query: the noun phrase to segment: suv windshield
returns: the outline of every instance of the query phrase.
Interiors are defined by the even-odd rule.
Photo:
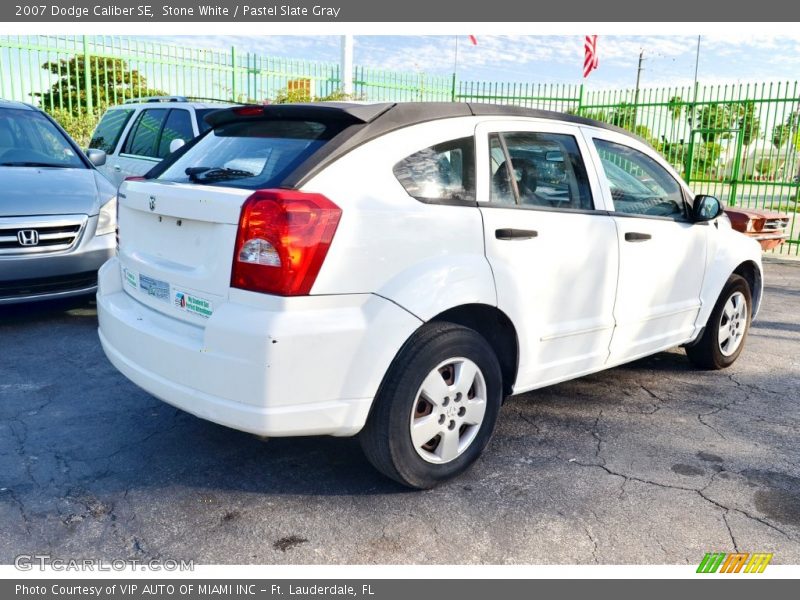
[[[0,166],[11,167],[42,167],[87,168],[67,139],[45,115],[38,111],[24,109],[0,108]]]
[[[192,182],[251,189],[267,188],[275,186],[338,132],[337,128],[318,122],[302,121],[247,120],[227,124],[219,127],[210,132],[157,176],[157,180],[184,183]]]

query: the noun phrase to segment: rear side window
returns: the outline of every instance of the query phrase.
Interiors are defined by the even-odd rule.
[[[179,139],[185,142],[190,141],[194,136],[191,120],[191,116],[189,111],[181,109],[172,109],[168,115],[161,134],[158,150],[158,158],[164,158],[170,153],[169,148],[172,141]]]
[[[95,129],[89,144],[89,148],[102,150],[109,154],[113,153],[121,136],[122,132],[130,119],[134,111],[131,109],[126,110],[120,109],[107,111]]]
[[[123,149],[123,153],[139,156],[158,158],[158,142],[161,129],[168,112],[168,109],[145,109],[139,116],[133,126]]]
[[[397,163],[393,170],[395,176],[409,195],[423,202],[458,202],[475,200],[475,163],[474,140],[471,136],[438,144],[415,153]]]
[[[156,178],[163,181],[200,183],[251,189],[267,188],[277,186],[287,176],[341,130],[341,125],[329,125],[321,122],[284,120],[245,120],[227,124],[216,128],[200,139],[187,151],[164,169]]]

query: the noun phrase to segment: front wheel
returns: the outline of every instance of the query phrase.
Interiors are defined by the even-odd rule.
[[[709,318],[702,336],[695,344],[686,347],[687,356],[694,365],[704,369],[723,369],[733,364],[743,350],[745,339],[748,332],[752,313],[752,302],[751,291],[746,280],[740,276],[733,274],[728,280]]]
[[[502,398],[502,378],[499,363],[489,343],[474,330],[450,323],[432,323],[421,328],[401,350],[388,371],[366,424],[359,437],[367,458],[383,474],[409,487],[425,490],[464,471],[478,458],[488,441],[494,428]]]

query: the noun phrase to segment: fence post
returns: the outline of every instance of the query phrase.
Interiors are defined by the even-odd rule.
[[[576,115],[580,116],[582,109],[584,93],[584,86],[583,81],[580,86],[579,93],[577,111],[576,110]]]
[[[231,101],[236,102],[237,97],[236,74],[236,61],[235,48],[233,45],[231,48],[232,85],[231,88],[232,92],[232,96]]]
[[[736,206],[736,196],[738,188],[743,145],[744,137],[740,129],[737,133],[735,157],[732,172],[729,199],[729,206]]]
[[[451,100],[453,102],[457,101],[456,100],[456,72],[454,72],[452,76]]]
[[[82,38],[84,70],[84,85],[86,96],[86,107],[87,115],[93,114],[93,100],[91,86],[91,80],[90,61],[88,51],[88,43],[87,36],[83,34]]]

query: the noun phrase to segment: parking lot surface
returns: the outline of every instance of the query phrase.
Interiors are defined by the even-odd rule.
[[[263,440],[201,420],[158,401],[128,382],[105,359],[97,338],[94,305],[91,301],[0,308],[0,563],[10,564],[18,554],[47,553],[60,558],[194,559],[197,564],[286,563],[512,563],[697,564],[707,551],[774,552],[774,565],[800,561],[800,263],[766,263],[766,299],[742,357],[724,373],[692,370],[681,349],[507,400],[493,439],[479,463],[463,476],[434,490],[413,493],[381,477],[366,462],[355,439],[313,438]]]

